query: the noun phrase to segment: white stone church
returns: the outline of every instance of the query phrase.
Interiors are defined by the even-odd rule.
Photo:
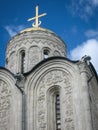
[[[39,27],[39,22],[37,18],[41,16],[36,16],[36,23],[32,25],[35,26],[22,31],[12,38],[7,45],[6,52],[6,68],[0,67],[0,130],[98,130],[98,78],[95,70],[93,66],[90,61],[90,56],[83,56],[80,60],[76,61],[72,61],[66,57],[66,45],[62,39],[53,32],[49,30]]]

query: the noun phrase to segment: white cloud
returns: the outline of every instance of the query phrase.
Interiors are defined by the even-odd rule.
[[[93,5],[97,6],[98,4],[98,0],[92,0]]]
[[[89,38],[96,38],[97,40],[98,36],[98,31],[90,29],[91,30],[87,30],[85,33],[85,36]]]
[[[24,29],[24,25],[15,26],[17,25],[13,26],[15,25],[9,25],[4,27],[11,37],[15,35],[19,32]]]
[[[70,0],[70,1],[67,5],[66,3],[66,8],[74,15],[78,15],[79,16],[83,19],[87,20],[88,18],[89,17],[93,15],[94,13],[95,8],[97,8],[98,4],[98,0]]]
[[[81,44],[72,50],[70,52],[70,58],[73,60],[78,60],[82,58],[80,57],[84,57],[82,56],[87,55],[91,57],[91,61],[93,64],[97,72],[98,72],[98,41],[94,39],[89,39],[91,40],[88,40],[85,42]]]
[[[17,34],[16,31],[15,31],[11,28],[13,27],[7,26],[5,28],[7,32],[8,32],[11,37]]]

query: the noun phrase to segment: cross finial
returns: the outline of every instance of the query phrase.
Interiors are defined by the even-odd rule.
[[[36,16],[32,18],[28,19],[28,21],[30,21],[35,20],[35,21],[32,25],[33,27],[38,28],[40,26],[41,22],[40,20],[39,22],[39,18],[46,15],[46,13],[44,13],[40,15],[38,15],[38,4],[36,7]]]

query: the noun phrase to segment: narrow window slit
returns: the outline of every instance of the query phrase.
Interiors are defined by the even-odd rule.
[[[22,51],[21,54],[21,73],[24,73],[25,69],[25,51]]]
[[[49,56],[49,50],[47,49],[45,50],[44,50],[43,54],[44,52],[44,59],[47,59]]]
[[[60,115],[61,117],[60,112],[60,95],[58,93],[56,96],[56,130],[61,130],[61,118]]]

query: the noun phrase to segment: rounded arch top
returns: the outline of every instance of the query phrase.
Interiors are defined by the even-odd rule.
[[[54,125],[53,121],[55,121],[57,120],[56,115],[59,115],[56,113],[57,114],[52,114],[56,112],[54,108],[55,108],[55,101],[57,101],[57,98],[61,98],[58,101],[62,105],[67,99],[65,98],[68,92],[70,97],[73,90],[73,86],[74,86],[73,82],[76,77],[74,75],[76,72],[76,68],[75,64],[72,63],[63,59],[63,60],[59,58],[60,59],[48,60],[35,69],[31,74],[24,76],[27,76],[27,80],[25,88],[25,90],[27,93],[28,109],[28,117],[33,118],[34,120],[34,124],[32,125],[36,128],[37,124],[40,129],[40,127],[39,125],[42,118],[43,116],[44,118],[43,122],[46,122],[43,124],[47,124],[47,128],[48,130],[51,127],[51,130],[56,130],[56,125],[58,125],[59,124]],[[61,111],[62,113],[62,109],[60,109],[59,112]],[[65,105],[64,103],[63,108],[64,109]],[[65,115],[64,119],[67,118]],[[52,125],[50,126],[49,124],[51,123]],[[60,125],[62,128],[62,123]],[[29,113],[29,110],[30,111],[32,112]],[[56,105],[58,108],[59,106]],[[60,115],[63,116],[63,114]],[[31,126],[30,126],[31,128],[33,127]],[[67,105],[68,107],[68,102]],[[48,117],[47,115],[48,112]],[[60,121],[62,121],[61,119]],[[71,99],[70,100],[71,102]],[[28,119],[29,121],[29,118]],[[45,126],[46,128],[46,125]]]
[[[58,56],[58,59],[48,60],[42,64],[38,66],[30,72],[29,73],[25,73],[25,76],[27,76],[26,89],[32,89],[28,87],[34,86],[33,87],[33,89],[36,85],[37,86],[41,83],[39,82],[43,82],[43,78],[47,84],[48,82],[48,85],[53,83],[54,85],[57,81],[57,86],[58,84],[58,83],[63,81],[66,82],[68,81],[66,80],[70,80],[70,81],[74,79],[75,77],[75,73],[77,77],[78,73],[78,68],[76,64],[63,59],[60,59]],[[56,77],[55,81],[54,78],[54,77]]]

